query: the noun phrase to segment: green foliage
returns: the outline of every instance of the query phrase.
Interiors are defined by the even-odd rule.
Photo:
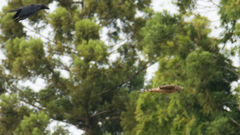
[[[173,0],[173,3],[177,5],[179,7],[179,11],[184,14],[194,9],[194,8],[196,4],[197,0]]]
[[[17,127],[25,115],[29,115],[30,111],[31,113],[30,109],[22,105],[19,101],[16,95],[17,94],[11,95],[13,96],[7,95],[9,96],[2,94],[0,96],[0,104],[1,108],[0,111],[1,115],[0,122],[0,128],[3,130],[0,130],[0,134],[13,134],[13,132]]]
[[[61,42],[63,43],[67,41],[71,41],[73,37],[71,34],[72,29],[73,31],[73,26],[69,24],[73,23],[72,22],[72,19],[70,15],[69,14],[68,10],[64,7],[58,7],[53,13],[48,15],[49,17],[49,22],[53,28],[55,33],[55,35],[54,39],[59,42]]]
[[[86,20],[77,21],[75,25],[76,31],[76,36],[78,40],[77,41],[81,43],[82,42],[84,42],[81,40],[87,40],[94,39],[92,40],[99,39],[99,34],[98,32],[100,27],[98,26],[100,25],[96,25],[96,22],[92,22],[90,19],[86,19]]]
[[[50,119],[48,115],[41,111],[39,114],[36,114],[30,113],[30,117],[24,116],[22,121],[21,119],[21,122],[14,132],[15,134],[24,135],[43,135],[48,134],[49,131],[45,131],[45,130],[47,127],[50,121],[48,120]]]
[[[208,82],[213,80],[217,78],[212,78],[214,77],[210,75],[213,73],[214,73],[214,68],[216,64],[216,61],[213,54],[208,52],[209,51],[204,51],[201,49],[199,50],[197,50],[189,54],[186,60],[186,67],[188,71],[189,72],[188,77],[193,79],[194,80],[199,80],[203,79]],[[208,67],[207,69],[205,68]],[[191,73],[193,74],[190,74]],[[196,78],[198,79],[195,79]]]
[[[236,134],[240,131],[238,125],[232,121],[232,117],[239,122],[239,117],[235,114],[239,114],[239,106],[236,105],[237,101],[237,97],[230,92],[230,82],[236,81],[238,79],[237,70],[232,64],[231,60],[219,52],[218,44],[220,40],[208,36],[211,30],[209,28],[209,23],[207,19],[198,15],[193,18],[191,22],[183,22],[183,19],[179,19],[173,24],[179,24],[174,26],[169,20],[165,25],[167,31],[170,32],[173,25],[174,27],[173,31],[176,30],[173,37],[169,36],[159,41],[154,38],[145,43],[152,43],[151,47],[159,47],[158,49],[154,48],[148,49],[152,56],[159,56],[159,69],[155,74],[155,76],[152,81],[152,88],[156,88],[160,85],[169,84],[176,84],[184,86],[184,90],[179,92],[168,95],[149,93],[143,93],[136,99],[134,106],[131,101],[127,106],[128,110],[122,113],[122,124],[125,134],[136,134],[140,135],[151,134],[171,134],[175,135],[184,134]],[[155,27],[149,27],[148,24],[152,24],[149,26],[161,26],[163,21],[154,21],[156,16],[152,19],[147,21],[146,29],[148,32],[142,34],[143,38],[152,37],[147,34],[152,32],[160,37],[167,32],[163,33],[158,33],[158,29]],[[162,41],[166,40],[164,46],[171,46],[175,49],[163,48],[159,48],[163,46]],[[163,14],[158,14],[162,16],[162,18],[166,16]],[[225,110],[227,106],[231,111]],[[131,124],[127,120],[132,121]],[[145,44],[147,49],[148,48],[147,44]]]
[[[37,3],[41,3],[48,6],[54,1],[50,0],[31,1],[27,0],[11,0],[3,10],[0,21],[2,50],[6,58],[1,65],[2,74],[0,75],[1,85],[3,96],[7,91],[10,97],[15,93],[17,97],[16,103],[24,102],[26,108],[33,108],[18,117],[18,121],[15,125],[10,122],[6,125],[12,128],[4,128],[3,133],[28,134],[50,134],[47,128],[50,118],[56,120],[72,124],[85,131],[85,134],[119,134],[123,131],[120,122],[120,117],[121,113],[126,107],[125,101],[129,100],[128,94],[143,87],[145,70],[148,66],[155,62],[148,62],[139,58],[140,54],[138,49],[137,44],[134,40],[129,40],[123,45],[115,47],[110,47],[120,41],[120,35],[125,35],[132,39],[138,39],[140,34],[140,29],[145,26],[146,20],[152,17],[154,13],[150,6],[151,0],[138,1],[134,0],[117,1],[105,0],[95,1],[91,0],[82,2],[70,0],[63,0],[57,1],[57,7],[53,12],[48,13],[42,10],[26,20],[32,28],[31,28],[40,38],[36,38],[23,30],[24,27],[21,22],[15,24],[12,20],[13,13],[6,12],[29,4]],[[37,77],[44,80],[46,86],[40,90],[36,91],[30,88],[17,85],[19,81],[30,81],[34,83]],[[109,40],[112,45],[108,46],[105,42],[100,39],[100,32],[104,29],[108,29]],[[60,126],[55,129],[54,134],[67,134],[69,133]],[[49,35],[39,34],[46,29],[46,25],[51,27]],[[145,15],[141,17],[135,17],[137,12],[141,12]],[[120,54],[113,62],[110,57]],[[68,73],[68,78],[63,73],[63,72]],[[66,63],[65,57],[68,59]]]
[[[25,41],[25,39],[23,38],[16,38],[13,40],[8,40],[6,43],[6,49],[5,56],[9,58],[3,62],[6,64],[8,64],[8,66],[7,68],[12,71],[12,74],[21,76],[22,78],[34,76],[34,74],[38,74],[36,75],[42,74],[44,69],[41,69],[41,65],[45,62],[44,61],[42,58],[45,54],[43,48],[43,44],[41,40],[42,39],[30,39],[29,41]]]
[[[65,127],[66,126],[61,126],[57,124],[58,125],[54,127],[54,133],[53,131],[52,135],[61,135],[59,134],[64,135],[69,135],[70,134],[68,130],[64,129]]]
[[[172,41],[175,36],[177,29],[177,21],[178,17],[176,16],[172,16],[165,11],[162,13],[157,13],[152,19],[152,20],[147,22],[145,27],[141,29],[141,33],[143,37],[144,35],[143,41],[144,39],[143,46],[143,52],[149,56],[150,58],[157,57],[152,55],[162,56],[167,53],[169,53],[172,49],[173,45],[168,43],[168,41]]]
[[[3,13],[0,14],[2,16],[0,22],[1,33],[2,33],[0,37],[1,38],[1,42],[2,44],[8,40],[9,39],[13,38],[13,39],[17,37],[25,37],[26,35],[26,34],[23,30],[23,26],[20,24],[15,24],[12,20],[12,15],[14,14],[9,14],[3,15]],[[6,11],[8,10],[3,10]]]
[[[82,56],[83,57],[85,61],[93,61],[99,64],[103,64],[107,62],[107,59],[106,59],[108,55],[107,51],[107,47],[103,42],[95,40],[89,40],[89,42],[83,41],[83,43],[77,47],[77,51],[79,52],[80,56]],[[79,66],[81,66],[80,64]]]

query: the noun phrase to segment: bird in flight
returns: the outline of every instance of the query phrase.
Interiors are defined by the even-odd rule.
[[[138,91],[139,92],[149,92],[162,93],[160,94],[164,93],[168,94],[179,91],[185,89],[181,86],[175,85],[176,84],[172,84],[170,85],[166,85],[160,86],[157,88],[150,89],[146,90]]]
[[[14,19],[14,22],[20,22],[18,21],[23,20],[34,15],[36,12],[42,9],[49,9],[48,7],[42,4],[31,4],[33,5],[29,5],[22,7],[21,7],[18,9],[12,10],[7,12],[16,12],[16,13],[12,19]]]

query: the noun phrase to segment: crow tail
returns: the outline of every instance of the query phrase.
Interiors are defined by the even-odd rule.
[[[18,18],[14,19],[15,24],[16,23],[20,21],[20,20],[19,16]]]
[[[22,9],[14,9],[16,10],[7,11],[10,12],[16,12]]]

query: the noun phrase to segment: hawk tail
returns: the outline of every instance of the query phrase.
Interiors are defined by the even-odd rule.
[[[137,92],[152,92],[152,89],[148,89],[146,90],[142,90]]]
[[[145,92],[149,90],[143,90],[141,91],[136,91],[139,92]]]

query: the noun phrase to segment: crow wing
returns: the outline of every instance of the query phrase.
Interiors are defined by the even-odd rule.
[[[25,19],[26,18],[30,17],[36,13],[36,12],[40,10],[41,6],[40,4],[31,4],[33,5],[29,5],[19,8],[22,9],[18,17],[21,17]]]
[[[14,15],[12,19],[14,19],[18,17],[22,9],[19,9],[15,15]],[[9,12],[10,12],[10,11],[9,10]]]
[[[25,19],[32,16],[33,15],[38,11],[40,10],[41,6],[40,4],[31,4],[33,5],[29,5],[22,7],[21,8],[9,11],[7,12],[17,12],[12,19],[15,19],[15,20],[13,21],[17,22],[21,20]],[[18,18],[16,19],[14,18]]]

